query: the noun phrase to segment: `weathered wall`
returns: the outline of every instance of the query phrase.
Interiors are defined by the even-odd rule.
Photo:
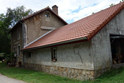
[[[88,50],[90,50],[89,47],[89,43],[91,42],[82,42],[84,43],[79,43],[71,44],[60,46],[57,47],[57,62],[52,62],[51,59],[51,52],[50,48],[45,48],[34,51],[30,51],[32,52],[32,54],[31,58],[26,58],[25,56],[24,62],[28,63],[39,64],[47,65],[51,66],[51,65],[55,66],[68,67],[72,68],[85,69],[92,70],[94,69],[93,66],[92,56],[90,54]]]
[[[121,12],[110,22],[99,32],[95,35],[91,41],[79,43],[71,44],[60,46],[57,47],[57,62],[53,62],[51,61],[51,57],[50,48],[46,48],[37,50],[36,51],[32,51],[32,55],[31,58],[26,58],[26,56],[24,60],[25,64],[25,67],[32,68],[32,69],[41,70],[50,73],[59,75],[64,76],[71,78],[82,79],[80,80],[88,79],[92,79],[100,75],[104,72],[111,68],[112,64],[112,59],[110,41],[110,34],[119,34],[124,35],[124,10]]]
[[[58,18],[52,13],[46,10],[46,11],[43,12],[28,19],[23,22],[22,24],[20,23],[15,26],[16,27],[11,33],[12,38],[11,41],[11,51],[17,54],[17,47],[20,46],[22,50],[26,44],[27,46],[27,44],[41,36],[47,32],[51,30],[62,26],[66,24]],[[20,62],[20,60],[23,64],[23,56],[22,51],[18,57],[17,55],[17,62]],[[48,14],[49,12],[49,17],[44,16],[47,14]]]
[[[99,70],[109,68],[112,66],[112,60],[111,49],[110,38],[110,34],[117,34],[124,35],[124,10],[122,11],[115,17],[113,18],[115,19],[110,20],[112,21],[108,23],[101,31],[97,33],[97,36],[96,34],[94,38],[93,36],[92,43],[92,53],[91,51],[93,58],[94,56],[94,66],[95,70]]]
[[[32,55],[31,58],[27,58],[25,54],[25,56],[24,60],[25,64],[25,67],[29,67],[33,69],[40,70],[54,74],[65,76],[70,78],[83,79],[91,79],[97,76],[98,76],[105,71],[111,68],[112,64],[112,59],[110,41],[110,34],[117,34],[124,35],[124,10],[123,10],[113,19],[99,32],[95,35],[91,41],[79,43],[71,44],[60,46],[57,47],[57,62],[52,62],[51,59],[51,53],[50,48],[45,48],[37,50],[32,51]]]
[[[38,70],[35,66],[35,65],[39,65],[38,69],[40,70],[39,66],[40,67],[43,66],[45,66],[45,68],[41,68],[45,71],[46,68],[46,72],[52,73],[55,74],[64,76],[72,78],[72,77],[78,79],[92,79],[94,74],[92,73],[95,73],[91,70],[94,70],[93,62],[93,58],[91,54],[90,53],[90,42],[80,42],[82,43],[77,43],[71,44],[60,46],[57,47],[57,62],[52,62],[51,57],[51,53],[50,48],[45,48],[34,51],[30,51],[32,52],[32,54],[31,58],[27,58],[25,54],[24,63],[28,64],[30,65],[26,65],[32,67],[34,68],[32,69],[36,68]],[[61,73],[64,71],[60,71],[62,69],[68,69],[68,71],[64,73],[68,74],[66,75]],[[76,75],[78,77],[73,77],[72,74]],[[81,74],[84,77],[80,77]],[[73,70],[76,71],[78,72],[73,72]],[[30,66],[32,65],[30,64],[36,64],[34,65]],[[56,66],[58,69],[58,70],[56,70]],[[61,72],[59,73],[57,72]],[[47,66],[49,67],[46,67]],[[69,73],[70,72],[72,73]],[[82,73],[83,72],[85,73]],[[60,68],[60,70],[59,69]]]
[[[48,11],[45,11],[39,14],[24,21],[25,28],[27,32],[26,33],[27,38],[26,36],[27,39],[24,41],[26,41],[26,45],[27,44],[36,39],[45,33],[53,29],[58,28],[66,24],[62,21],[52,13]],[[47,18],[46,14],[50,14],[49,15]],[[45,27],[49,27],[46,29],[43,27]],[[52,29],[47,29],[49,28],[50,28]]]
[[[21,24],[20,24],[15,27],[18,27],[14,29],[12,33],[11,31],[11,52],[12,52],[17,55],[17,63],[20,62],[22,62],[23,59],[21,58],[23,58],[22,53],[20,50],[20,54],[18,56],[17,51],[18,46],[20,46],[20,49],[24,48],[23,47],[23,42],[22,35],[22,31]]]

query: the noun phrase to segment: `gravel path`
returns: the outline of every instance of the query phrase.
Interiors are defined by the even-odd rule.
[[[0,83],[25,83],[25,82],[18,80],[10,78],[9,78],[6,76],[0,74]]]

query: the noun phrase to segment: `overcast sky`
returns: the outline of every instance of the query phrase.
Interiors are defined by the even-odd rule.
[[[65,20],[69,23],[71,23],[87,16],[92,14],[94,11],[94,13],[106,8],[109,7],[109,6],[111,3],[116,4],[120,2],[120,0],[0,0],[0,13],[5,13],[7,8],[14,8],[18,6],[24,5],[27,9],[32,9],[33,11],[37,11],[48,6],[51,7],[54,5],[57,5],[59,9],[59,15]]]

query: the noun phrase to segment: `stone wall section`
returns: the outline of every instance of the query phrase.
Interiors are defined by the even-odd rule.
[[[25,63],[24,66],[26,68],[35,70],[40,71],[46,72],[52,74],[58,75],[61,76],[75,79],[80,80],[90,80],[94,79],[95,75],[95,71],[91,70],[78,69],[74,68],[64,67],[54,66],[50,66],[37,64],[33,64]]]

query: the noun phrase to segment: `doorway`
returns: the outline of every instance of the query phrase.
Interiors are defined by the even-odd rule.
[[[113,34],[115,35],[110,35],[111,47],[112,56],[112,60],[113,64],[117,64],[124,63],[124,35],[117,35]]]

